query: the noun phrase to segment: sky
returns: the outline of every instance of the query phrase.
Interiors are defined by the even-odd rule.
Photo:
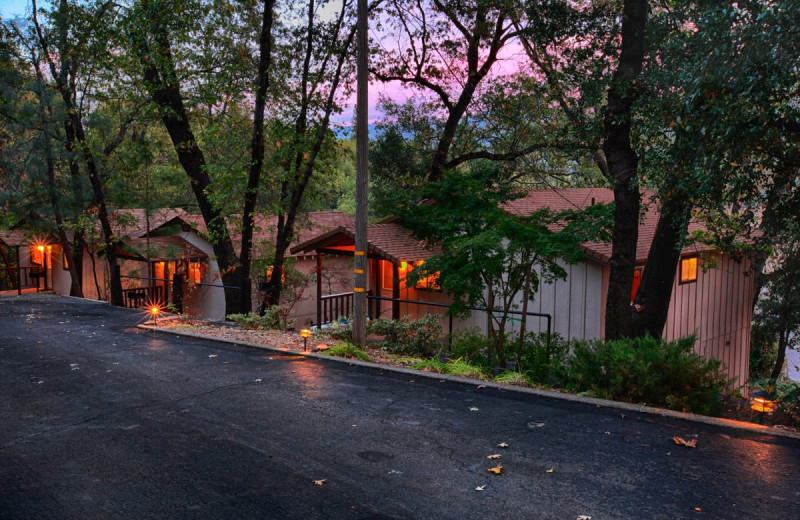
[[[0,15],[4,19],[8,19],[25,14],[26,10],[30,8],[30,0],[0,0]]]

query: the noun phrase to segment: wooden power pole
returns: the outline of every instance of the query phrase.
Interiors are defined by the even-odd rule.
[[[354,260],[354,299],[353,322],[353,344],[364,346],[366,339],[366,315],[369,272],[367,226],[368,204],[368,64],[367,31],[367,0],[357,0],[357,95],[356,118],[356,202]]]

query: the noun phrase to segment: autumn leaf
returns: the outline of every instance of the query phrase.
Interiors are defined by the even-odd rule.
[[[477,407],[471,407],[470,406],[469,411],[474,412],[479,411],[479,408]]]
[[[548,468],[550,469],[546,469],[546,473],[553,473],[554,471],[554,469],[552,468]]]
[[[695,507],[694,510],[699,512],[703,510],[699,507]]]
[[[494,454],[487,456],[487,459],[498,459],[502,456],[499,454]]]
[[[502,465],[498,464],[496,467],[488,468],[487,469],[488,472],[499,475],[502,471]]]
[[[327,479],[320,479],[316,480],[313,480],[313,483],[318,486],[323,486]]]
[[[508,443],[502,442],[497,445],[497,446],[504,449],[509,447]]]
[[[485,490],[487,486],[488,485],[480,485],[482,486],[477,486],[475,489],[475,491],[480,492]]]
[[[696,438],[688,441],[680,437],[676,436],[672,438],[674,439],[673,440],[676,444],[685,446],[691,448],[696,448],[697,446],[697,440]]]

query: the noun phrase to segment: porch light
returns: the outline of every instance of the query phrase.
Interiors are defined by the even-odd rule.
[[[300,336],[304,339],[304,351],[306,351],[307,347],[307,340],[311,335],[311,330],[308,328],[304,328],[299,331]]]
[[[400,265],[400,269],[404,271],[407,270],[408,266],[408,263],[405,261],[401,261]]]
[[[764,390],[760,390],[750,394],[751,408],[754,411],[762,413],[771,413],[775,411],[775,401],[769,393]]]

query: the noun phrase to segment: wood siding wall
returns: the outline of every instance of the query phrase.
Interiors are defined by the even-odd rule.
[[[717,255],[717,266],[704,271],[699,269],[697,282],[678,284],[680,272],[676,273],[676,283],[673,289],[669,313],[663,335],[668,341],[696,333],[697,339],[694,350],[705,357],[717,359],[724,363],[730,376],[736,378],[735,384],[740,387],[747,382],[749,371],[750,327],[752,315],[751,300],[753,285],[750,259],[745,259],[738,263],[728,255]]]

